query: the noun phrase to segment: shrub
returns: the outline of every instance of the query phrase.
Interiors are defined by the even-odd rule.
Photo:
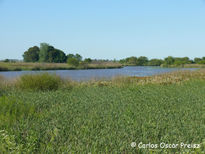
[[[75,58],[68,58],[67,63],[73,66],[77,67],[79,65],[79,61]]]
[[[9,62],[9,59],[6,59],[2,62]]]
[[[58,76],[54,74],[44,73],[40,74],[30,74],[22,75],[17,82],[17,86],[22,89],[33,90],[39,90],[44,91],[53,90],[57,90],[60,86],[62,82],[61,78]]]
[[[92,61],[92,59],[91,58],[87,58],[83,61],[87,63],[91,63]]]
[[[0,67],[0,71],[8,71],[8,68],[1,66]]]

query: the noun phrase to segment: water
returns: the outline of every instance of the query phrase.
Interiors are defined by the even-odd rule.
[[[127,67],[116,69],[99,69],[79,70],[66,70],[40,71],[14,71],[4,72],[0,72],[0,75],[2,75],[7,78],[14,78],[19,76],[23,74],[33,74],[41,72],[45,72],[54,73],[64,78],[69,78],[78,81],[94,79],[100,79],[104,78],[108,79],[117,76],[150,76],[158,74],[180,70],[194,70],[197,68],[163,68],[159,67],[141,66],[127,66]]]

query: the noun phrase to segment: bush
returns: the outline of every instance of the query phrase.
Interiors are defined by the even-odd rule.
[[[9,62],[9,59],[6,59],[2,62]]]
[[[8,71],[8,68],[1,66],[0,67],[0,71]]]
[[[92,61],[92,59],[91,58],[87,58],[83,61],[87,63],[91,63]]]
[[[75,58],[68,58],[67,63],[73,66],[77,67],[79,65],[79,61]]]
[[[61,86],[62,82],[61,78],[54,74],[45,73],[41,74],[30,74],[22,75],[17,82],[17,86],[22,89],[33,90],[39,90],[43,91],[56,90]]]

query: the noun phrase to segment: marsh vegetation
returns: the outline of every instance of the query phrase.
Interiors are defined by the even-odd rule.
[[[64,152],[83,153],[100,153],[98,152],[107,153],[142,153],[154,151],[157,152],[189,152],[194,151],[199,153],[204,151],[205,127],[204,103],[205,101],[205,71],[200,70],[196,71],[184,71],[164,74],[151,77],[117,77],[110,80],[78,82],[62,79],[56,75],[47,74],[25,75],[11,81],[6,80],[1,77],[0,108],[0,151],[14,153],[60,153]],[[132,148],[130,145],[133,141],[137,143],[141,142],[146,143],[178,143],[183,142],[190,143],[201,144],[201,149],[146,149]]]
[[[14,63],[0,62],[0,71],[15,71],[32,70],[65,70],[82,69],[104,69],[117,68],[121,68],[122,66],[121,64],[112,62],[94,62],[87,64],[89,63],[79,63],[79,64],[77,67],[76,65],[72,65],[65,63],[34,63],[16,62]]]

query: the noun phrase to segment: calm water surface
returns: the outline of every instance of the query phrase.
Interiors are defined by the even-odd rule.
[[[55,73],[55,74],[59,75],[64,78],[69,78],[78,81],[94,79],[100,79],[104,78],[108,79],[117,76],[150,76],[158,74],[180,70],[194,70],[197,68],[163,68],[159,67],[141,66],[127,66],[127,67],[116,69],[99,69],[79,70],[63,70],[43,71],[16,71],[4,72],[0,72],[0,75],[2,75],[6,77],[7,78],[14,78],[19,76],[23,74],[33,74],[43,72]]]

